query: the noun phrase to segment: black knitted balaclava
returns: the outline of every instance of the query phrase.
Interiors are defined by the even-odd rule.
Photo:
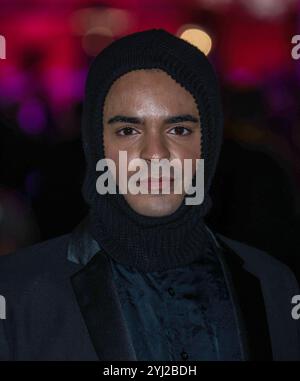
[[[88,74],[83,111],[82,139],[87,165],[85,181],[83,187],[83,197],[90,207],[89,228],[92,235],[107,254],[120,263],[131,266],[141,271],[160,271],[194,262],[203,252],[207,237],[203,219],[210,207],[209,191],[219,155],[223,128],[221,106],[217,81],[212,67],[205,55],[191,44],[161,29],[153,29],[128,35],[114,42],[107,47],[94,59]],[[199,111],[201,130],[201,149],[204,166],[205,181],[204,202],[200,205],[185,205],[184,199],[179,208],[171,215],[160,217],[151,217],[140,215],[131,208],[122,194],[97,194],[96,181],[101,172],[96,172],[96,164],[99,159],[105,158],[105,148],[103,144],[103,110],[105,98],[112,84],[125,73],[135,70],[155,68],[163,70],[194,96]]]

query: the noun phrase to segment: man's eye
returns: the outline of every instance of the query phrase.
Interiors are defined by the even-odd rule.
[[[130,135],[134,135],[138,133],[136,130],[130,127],[125,127],[121,129],[116,132],[117,135],[126,136]]]
[[[189,129],[185,127],[179,126],[175,126],[177,127],[172,128],[170,131],[171,134],[178,135],[187,135],[191,134],[192,131]]]

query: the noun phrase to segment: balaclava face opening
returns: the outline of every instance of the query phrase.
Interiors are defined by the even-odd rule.
[[[206,236],[203,219],[210,207],[209,191],[219,155],[222,137],[222,114],[218,87],[215,75],[211,65],[205,55],[189,43],[161,29],[154,29],[126,36],[114,42],[102,51],[93,62],[88,75],[83,113],[82,137],[87,169],[83,190],[84,199],[90,205],[90,231],[101,247],[117,261],[137,268],[142,271],[158,271],[189,263],[199,256],[204,246]],[[105,97],[113,83],[125,73],[135,70],[156,68],[163,70],[193,95],[199,111],[201,130],[201,149],[205,170],[205,183],[204,202],[200,205],[185,205],[184,201],[173,214],[163,217],[149,217],[138,214],[127,203],[123,195],[99,195],[96,190],[96,181],[100,173],[95,171],[97,161],[104,158],[103,133],[103,110]]]

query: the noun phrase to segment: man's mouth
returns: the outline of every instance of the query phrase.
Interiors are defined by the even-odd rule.
[[[142,186],[147,186],[149,191],[150,190],[153,189],[157,189],[161,190],[169,185],[171,187],[174,182],[174,178],[173,177],[169,178],[164,177],[154,178],[148,177],[148,178],[140,180],[137,183]]]

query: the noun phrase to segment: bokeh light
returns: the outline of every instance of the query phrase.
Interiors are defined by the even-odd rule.
[[[179,37],[187,41],[198,48],[201,51],[206,55],[210,53],[212,46],[212,40],[210,36],[203,30],[199,28],[193,27],[194,28],[186,27],[181,27],[178,33]]]
[[[87,55],[92,56],[96,56],[104,48],[110,43],[113,41],[113,36],[111,30],[105,27],[95,27],[87,31],[87,32],[82,39],[82,46]]]

